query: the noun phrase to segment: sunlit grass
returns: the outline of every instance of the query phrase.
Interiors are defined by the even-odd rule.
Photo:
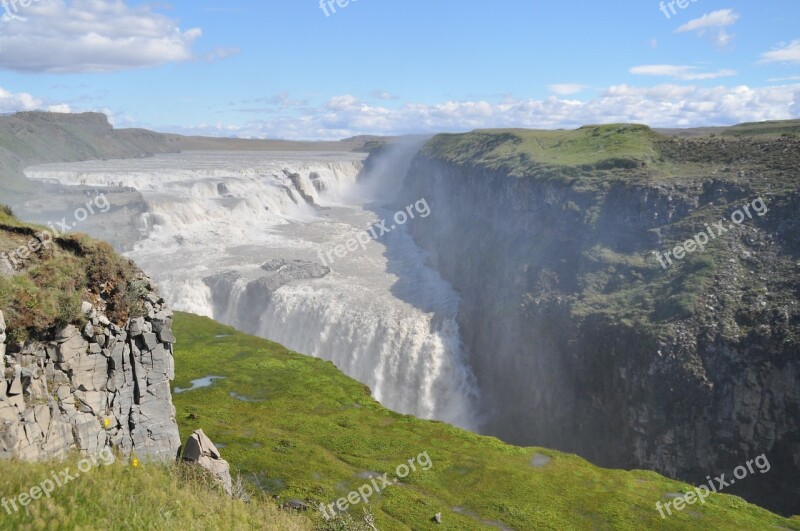
[[[398,464],[427,451],[434,465],[430,471],[419,471],[369,501],[379,529],[432,529],[431,517],[440,512],[444,515],[441,529],[488,529],[488,522],[501,522],[512,529],[631,529],[654,528],[693,529],[762,529],[777,525],[800,530],[800,523],[788,521],[733,496],[712,495],[705,506],[697,505],[662,522],[654,503],[666,500],[665,495],[691,487],[650,472],[599,469],[579,457],[543,449],[515,447],[441,423],[421,420],[391,412],[374,401],[365,386],[343,375],[331,363],[293,353],[274,343],[249,336],[205,318],[178,313],[174,327],[180,342],[176,346],[177,386],[186,388],[191,380],[210,375],[225,376],[209,387],[174,396],[182,435],[200,427],[223,447],[223,455],[241,475],[282,500],[295,498],[312,503],[331,503],[367,482],[368,473],[393,473]],[[530,464],[536,453],[551,457],[549,464],[538,468]],[[247,402],[231,394],[249,398]]]

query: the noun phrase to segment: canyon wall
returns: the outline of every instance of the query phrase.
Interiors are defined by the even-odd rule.
[[[463,341],[478,382],[488,420],[483,431],[516,444],[539,445],[577,453],[602,466],[651,469],[698,485],[764,453],[773,467],[769,473],[749,477],[728,489],[757,503],[788,514],[800,513],[800,398],[798,215],[800,203],[796,185],[799,149],[797,140],[697,140],[661,140],[659,165],[685,165],[686,179],[666,179],[643,163],[619,161],[595,167],[532,167],[526,176],[515,175],[479,161],[457,161],[426,148],[413,160],[397,208],[425,196],[433,214],[424,222],[409,226],[418,244],[429,252],[429,261],[462,296],[459,320]],[[664,270],[653,254],[691,237],[698,222],[728,213],[762,196],[770,211],[729,229],[706,250]],[[701,162],[702,172],[687,164]]]

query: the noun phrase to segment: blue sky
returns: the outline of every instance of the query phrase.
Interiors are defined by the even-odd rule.
[[[182,0],[162,5],[120,0],[35,0],[26,8],[7,0],[0,30],[0,113],[33,108],[69,111],[98,110],[108,113],[118,127],[134,126],[185,133],[280,138],[340,138],[357,134],[386,134],[467,130],[479,127],[571,127],[596,122],[635,121],[657,126],[721,125],[745,121],[799,117],[800,106],[800,4],[795,0],[685,0],[661,7],[658,0],[558,1],[353,0],[345,7],[320,7],[319,0]]]

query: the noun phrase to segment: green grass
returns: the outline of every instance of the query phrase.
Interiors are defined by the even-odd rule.
[[[435,136],[423,149],[426,155],[461,164],[470,163],[507,171],[509,175],[524,176],[545,166],[584,166],[588,169],[612,169],[618,167],[628,168],[656,159],[658,155],[655,142],[660,136],[645,125],[611,124],[609,125],[587,126],[574,130],[559,130],[555,131],[515,129],[481,130],[466,134],[444,134]]]
[[[100,464],[53,491],[50,498],[43,497],[32,501],[24,508],[16,502],[19,511],[14,511],[12,505],[8,504],[11,514],[0,507],[0,529],[18,530],[91,529],[215,529],[272,529],[305,530],[313,528],[307,518],[279,510],[276,504],[262,497],[253,499],[250,503],[234,500],[212,484],[208,477],[185,466],[170,466],[142,463],[136,468],[119,460],[108,467]],[[68,468],[72,476],[77,470],[78,457],[74,457],[65,463],[35,463],[3,462],[0,485],[4,498],[13,498],[57,474]]]
[[[16,270],[14,275],[0,275],[0,308],[6,315],[9,341],[23,341],[29,337],[38,338],[68,324],[82,324],[81,301],[89,301],[105,312],[113,322],[122,323],[131,315],[141,311],[145,281],[136,279],[137,269],[132,262],[116,254],[110,244],[93,240],[81,234],[71,234],[55,238],[43,227],[21,222],[14,217],[12,212],[7,208],[0,208],[0,253],[4,253],[0,259]],[[27,249],[23,254],[19,249]]]
[[[760,136],[764,135],[773,136],[787,136],[800,137],[800,120],[786,120],[782,121],[769,121],[754,123],[744,123],[736,125],[726,129],[722,134],[728,136]]]
[[[579,457],[544,449],[515,447],[438,422],[421,420],[391,412],[372,400],[366,387],[342,374],[331,363],[293,353],[272,342],[249,336],[205,318],[179,313],[175,317],[177,387],[188,387],[191,380],[211,375],[226,377],[208,387],[174,395],[182,436],[200,427],[216,442],[223,444],[222,454],[243,477],[257,483],[269,494],[328,504],[369,481],[364,477],[368,472],[392,473],[398,465],[426,451],[434,466],[428,471],[420,470],[372,499],[369,505],[379,529],[471,529],[491,528],[485,522],[501,522],[512,529],[640,529],[653,528],[696,529],[763,529],[777,526],[800,530],[800,521],[781,518],[731,495],[712,495],[705,506],[696,505],[663,521],[654,507],[656,502],[690,487],[649,472],[599,469]],[[537,453],[551,458],[550,463],[537,469],[529,464]],[[441,511],[444,524],[436,526],[429,519]],[[235,398],[232,393],[248,398],[248,402]]]

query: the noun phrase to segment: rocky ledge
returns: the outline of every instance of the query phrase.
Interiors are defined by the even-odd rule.
[[[175,459],[181,445],[170,393],[170,381],[174,379],[172,312],[151,288],[145,296],[143,305],[146,315],[130,319],[122,325],[114,324],[88,302],[82,303],[86,323],[82,330],[72,324],[57,331],[49,341],[28,341],[23,344],[6,344],[6,322],[0,311],[0,356],[2,360],[3,377],[0,381],[0,457],[32,461],[64,458],[72,449],[92,454],[106,447],[118,449],[122,454],[167,461]]]

